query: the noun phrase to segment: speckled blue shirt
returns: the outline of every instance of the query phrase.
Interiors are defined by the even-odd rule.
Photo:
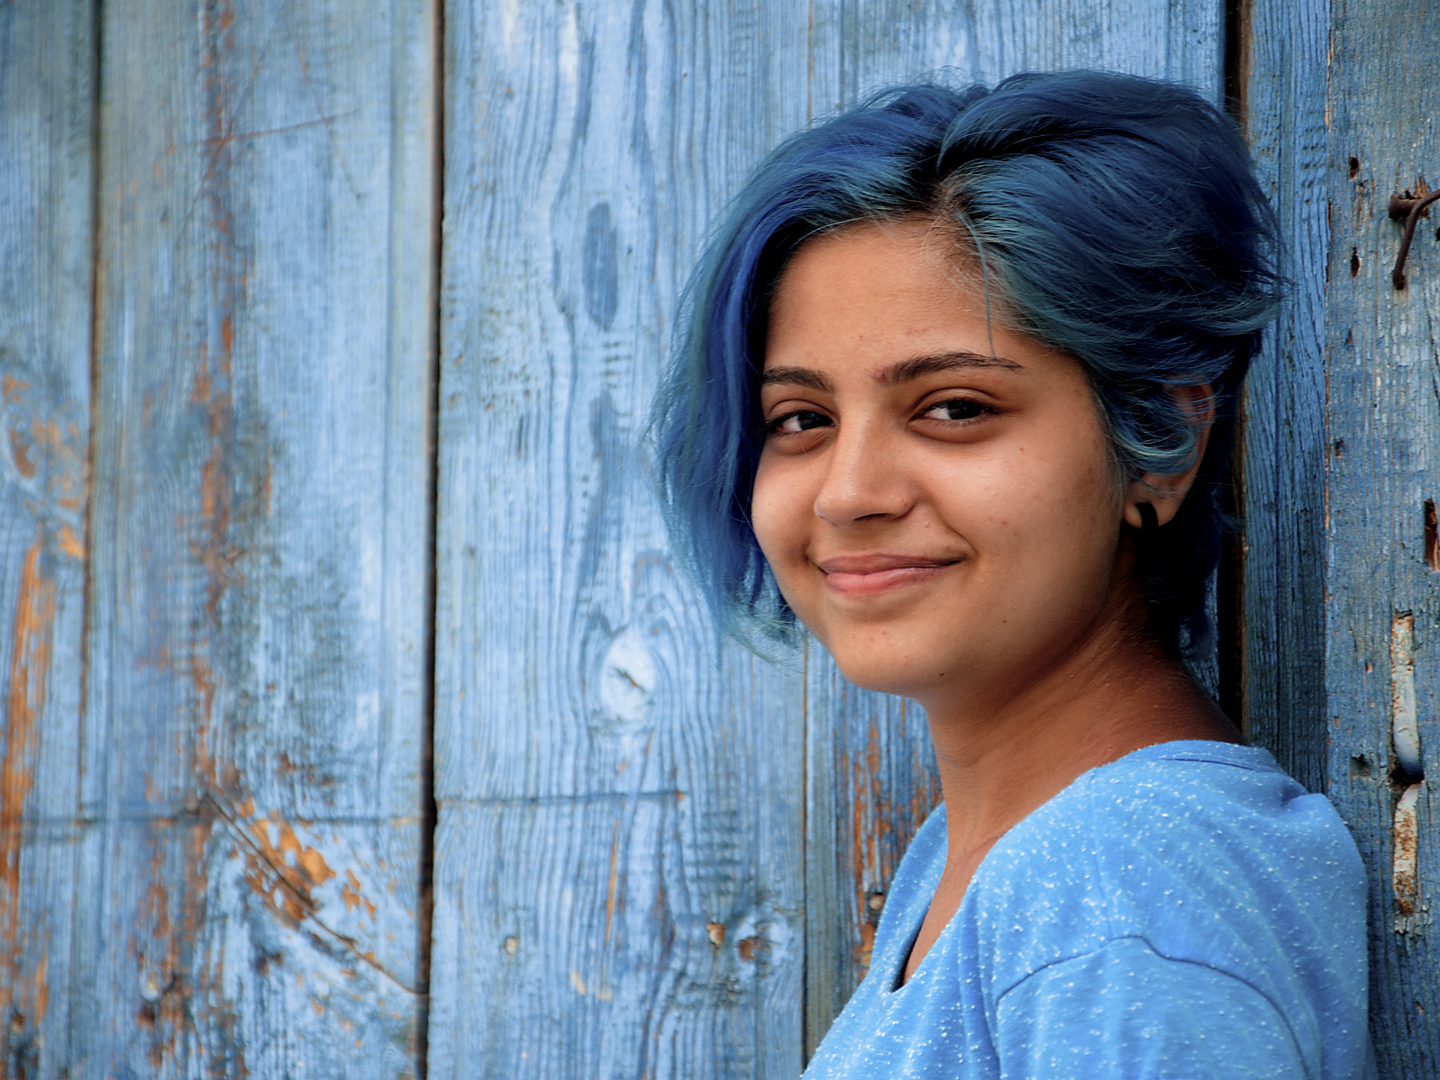
[[[1261,749],[1190,740],[1147,747],[1085,774],[1001,837],[979,866],[956,913],[908,982],[896,986],[945,864],[946,830],[943,806],[924,823],[897,871],[876,936],[870,971],[822,1043],[805,1074],[806,1080],[930,1080],[1119,1080],[1241,1078],[1352,1080],[1376,1075],[1367,1030],[1367,969],[1364,876],[1354,841],[1326,798],[1308,794]]]

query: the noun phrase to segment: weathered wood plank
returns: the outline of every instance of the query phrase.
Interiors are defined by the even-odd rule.
[[[823,650],[811,644],[807,683],[809,754],[807,833],[806,1021],[808,1049],[812,1052],[868,969],[874,937],[891,879],[917,829],[942,798],[924,711],[905,699],[859,690],[843,678]]]
[[[447,12],[447,148],[437,571],[436,785],[439,804],[430,1070],[439,1077],[794,1077],[802,1061],[804,715],[798,659],[782,670],[716,643],[707,615],[673,568],[637,444],[682,285],[709,220],[763,152],[806,119],[806,10],[792,5],[526,5],[505,9],[455,2]]]
[[[1408,261],[1408,288],[1397,292],[1389,281],[1401,227],[1387,218],[1387,200],[1394,191],[1423,191],[1440,179],[1440,91],[1433,76],[1440,64],[1440,8],[1418,0],[1376,7],[1332,0],[1330,15],[1329,113],[1332,133],[1326,165],[1331,213],[1327,300],[1328,574],[1325,662],[1329,728],[1327,791],[1355,832],[1371,873],[1371,1024],[1385,1077],[1430,1078],[1440,1067],[1440,963],[1433,909],[1440,892],[1440,829],[1432,780],[1405,774],[1393,729],[1408,713],[1419,737],[1420,763],[1427,777],[1440,776],[1440,577],[1427,557],[1425,501],[1440,499],[1440,256],[1435,214],[1422,222]],[[1400,799],[1414,786],[1415,830],[1405,839]],[[1401,885],[1408,862],[1414,885]]]
[[[1243,624],[1241,705],[1247,735],[1276,754],[1282,765],[1311,790],[1325,790],[1324,521],[1327,446],[1325,430],[1325,263],[1329,238],[1326,214],[1326,73],[1329,28],[1326,4],[1259,1],[1241,7],[1250,19],[1240,32],[1244,122],[1259,174],[1280,217],[1292,294],[1247,379],[1239,463],[1243,494]]]
[[[90,1075],[411,1076],[417,1026],[418,866],[426,661],[427,441],[432,308],[434,4],[416,0],[372,7],[328,2],[134,0],[104,5],[99,333],[89,670],[81,806],[90,827],[79,860],[72,1016],[71,1073]]]
[[[1221,90],[1221,5],[1211,0],[1104,4],[1013,0],[1000,5],[890,2],[814,5],[811,96],[819,112],[841,108],[884,86],[937,73],[951,79],[992,82],[1016,71],[1095,66],[1181,80],[1218,102]],[[807,672],[807,737],[809,741],[807,788],[807,1044],[813,1049],[867,970],[870,947],[889,881],[914,832],[941,797],[923,712],[898,700],[860,691],[846,684],[822,649],[811,647]]]
[[[1007,0],[982,6],[957,0],[834,2],[816,6],[814,18],[815,112],[830,111],[889,84],[933,74],[966,81],[993,82],[1017,71],[1096,67],[1179,80],[1219,101],[1223,68],[1222,1],[1192,0],[1093,3],[1089,0]]]
[[[24,2],[0,6],[0,717],[0,1015],[7,1042],[0,1050],[0,1077],[54,1077],[62,1070],[71,1017],[68,996],[77,796],[89,429],[95,31],[89,2]]]

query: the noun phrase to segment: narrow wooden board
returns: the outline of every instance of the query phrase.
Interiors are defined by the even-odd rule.
[[[74,867],[78,849],[77,795],[90,415],[90,344],[93,232],[94,29],[89,1],[0,5],[0,719],[0,1020],[7,1039],[0,1051],[0,1078],[55,1076],[63,1060],[72,1018],[68,997]]]
[[[436,788],[439,807],[430,1062],[432,1077],[793,1077],[801,1070],[805,915],[803,829],[805,719],[799,657],[775,667],[716,641],[709,617],[673,565],[654,504],[639,436],[671,331],[678,294],[713,216],[761,154],[807,119],[806,9],[792,5],[521,5],[503,12],[478,2],[453,4],[447,12],[446,185],[437,565]]]
[[[71,1043],[66,1067],[75,1075],[413,1076],[420,1016],[418,892],[426,665],[427,498],[434,205],[434,4],[405,0],[377,8],[331,2],[133,0],[103,5],[98,347],[88,675],[80,802],[86,828],[77,871]]]
[[[1326,167],[1331,225],[1326,302],[1328,489],[1328,566],[1325,656],[1328,714],[1312,718],[1315,726],[1328,726],[1327,791],[1355,833],[1371,874],[1371,1024],[1383,1077],[1420,1079],[1440,1071],[1440,954],[1436,942],[1435,906],[1440,900],[1440,825],[1433,788],[1440,771],[1440,574],[1427,562],[1424,503],[1440,499],[1440,347],[1435,326],[1440,310],[1440,213],[1421,220],[1408,261],[1408,288],[1397,292],[1390,279],[1402,227],[1387,217],[1388,197],[1396,191],[1420,192],[1440,183],[1440,92],[1433,75],[1440,66],[1440,8],[1420,0],[1375,7],[1337,0],[1331,4],[1328,113],[1331,125]],[[1393,732],[1396,715],[1413,709],[1425,774],[1409,830],[1399,821],[1401,796],[1417,780],[1402,773]],[[1413,676],[1400,642],[1413,622]],[[1398,880],[1407,864],[1413,868],[1408,889]],[[1413,677],[1413,694],[1401,689]]]
[[[883,87],[932,75],[955,81],[993,82],[1017,71],[1092,66],[1180,80],[1219,102],[1222,66],[1221,5],[1213,2],[1096,4],[1025,0],[981,7],[932,1],[919,4],[886,2],[813,5],[810,92],[818,112],[840,109]],[[812,647],[807,675],[809,770],[807,781],[807,1045],[812,1051],[868,969],[871,943],[891,878],[915,831],[942,798],[923,710],[890,697],[860,691],[846,683],[822,649]]]
[[[1243,491],[1241,572],[1243,576],[1242,719],[1249,738],[1274,752],[1282,765],[1312,791],[1325,790],[1325,520],[1327,441],[1325,426],[1325,265],[1330,234],[1326,214],[1326,89],[1329,25],[1326,4],[1258,0],[1242,7],[1249,19],[1241,29],[1240,79],[1245,127],[1260,177],[1280,218],[1291,295],[1247,379],[1239,467]]]

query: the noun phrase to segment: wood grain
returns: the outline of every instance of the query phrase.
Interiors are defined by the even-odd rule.
[[[1247,379],[1238,472],[1243,484],[1243,724],[1251,739],[1273,751],[1282,765],[1312,791],[1325,790],[1325,528],[1326,482],[1325,277],[1329,227],[1326,216],[1326,173],[1329,155],[1326,128],[1326,72],[1329,26],[1325,4],[1254,1],[1243,36],[1249,58],[1244,80],[1246,130],[1259,173],[1280,219],[1292,292]]]
[[[1433,216],[1421,222],[1408,262],[1409,288],[1397,292],[1389,281],[1401,227],[1386,214],[1392,192],[1421,192],[1440,180],[1440,90],[1433,77],[1440,60],[1440,9],[1417,0],[1376,8],[1335,0],[1331,8],[1329,83],[1330,140],[1326,163],[1331,223],[1326,301],[1328,496],[1328,567],[1325,654],[1328,732],[1327,791],[1355,832],[1371,876],[1371,1027],[1384,1077],[1432,1077],[1440,1066],[1440,967],[1433,908],[1440,895],[1440,842],[1432,778],[1417,786],[1413,835],[1407,839],[1400,798],[1419,780],[1400,769],[1392,732],[1397,684],[1405,650],[1392,651],[1392,633],[1413,619],[1415,712],[1425,776],[1440,776],[1440,576],[1426,564],[1425,501],[1440,497],[1440,347],[1435,321],[1440,309],[1440,250]],[[1410,890],[1403,879],[1407,861],[1415,868]]]
[[[105,4],[23,1],[0,6],[0,834],[0,1077],[82,1075],[409,1076],[427,1059],[434,1076],[794,1076],[861,976],[898,858],[940,794],[920,710],[849,686],[817,646],[768,662],[721,643],[673,566],[654,510],[640,431],[683,281],[713,217],[753,163],[783,135],[884,85],[937,71],[987,81],[1024,68],[1094,65],[1178,78],[1220,97],[1220,3],[817,3],[810,5],[447,5],[444,289],[435,292],[438,0],[394,0],[373,10],[324,0],[128,0]],[[1437,575],[1426,562],[1424,506],[1437,492],[1440,264],[1433,217],[1418,233],[1405,293],[1388,283],[1399,227],[1384,216],[1389,191],[1437,184],[1436,13],[1419,0],[1361,10],[1346,0],[1240,4],[1246,129],[1288,236],[1294,299],[1254,369],[1245,408],[1243,699],[1249,731],[1302,781],[1330,795],[1357,835],[1372,883],[1372,1010],[1383,1076],[1429,1077],[1440,1057],[1432,903],[1440,886],[1432,784],[1396,772],[1390,642],[1397,618],[1414,620],[1415,701],[1422,763],[1437,767]],[[422,940],[430,456],[438,452],[434,983],[427,1046]],[[441,440],[429,445],[435,320],[441,329]]]
[[[77,868],[72,1014],[79,1017],[62,1067],[88,1075],[412,1076],[416,1061],[419,831],[426,667],[427,473],[433,193],[433,5],[416,1],[373,7],[321,2],[136,0],[104,5],[96,419],[88,678],[80,802],[86,829]]]
[[[737,981],[733,943],[767,920],[805,948],[806,1039],[812,1047],[861,975],[876,908],[905,844],[938,796],[923,719],[915,709],[849,688],[815,649],[802,682],[787,668],[764,669],[725,650],[717,666],[706,616],[672,570],[647,492],[635,437],[667,338],[677,292],[708,221],[757,158],[783,134],[882,85],[950,65],[963,77],[992,78],[1019,68],[1091,63],[1187,79],[1218,98],[1221,69],[1218,3],[1055,9],[1032,3],[973,13],[963,4],[814,4],[803,21],[777,8],[521,8],[496,21],[478,5],[454,5],[447,23],[447,189],[438,549],[436,961],[432,1061],[438,1075],[607,1075],[615,1061],[646,1075],[792,1075],[800,1055],[799,949],[753,982]]]
[[[447,138],[437,570],[436,787],[439,812],[430,1062],[433,1077],[794,1077],[802,1066],[804,709],[798,657],[777,668],[715,640],[709,617],[675,569],[658,519],[639,436],[669,337],[679,291],[712,217],[759,155],[806,119],[806,10],[792,5],[582,5],[566,3],[514,7],[498,18],[488,4],[455,4],[447,15]]]
[[[0,719],[0,1020],[7,1038],[0,1055],[0,1078],[54,1075],[73,1019],[67,992],[72,956],[71,909],[78,834],[77,797],[90,411],[90,324],[93,236],[94,28],[88,1],[0,5]]]

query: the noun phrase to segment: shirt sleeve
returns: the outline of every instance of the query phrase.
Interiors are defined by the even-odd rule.
[[[1161,957],[1140,938],[1119,938],[1090,953],[1051,965],[1031,974],[1002,995],[996,1006],[994,1041],[1004,1080],[1230,1080],[1305,1080],[1318,1075],[1318,1057],[1310,1070],[1283,1016],[1263,994],[1237,977],[1204,965]]]

